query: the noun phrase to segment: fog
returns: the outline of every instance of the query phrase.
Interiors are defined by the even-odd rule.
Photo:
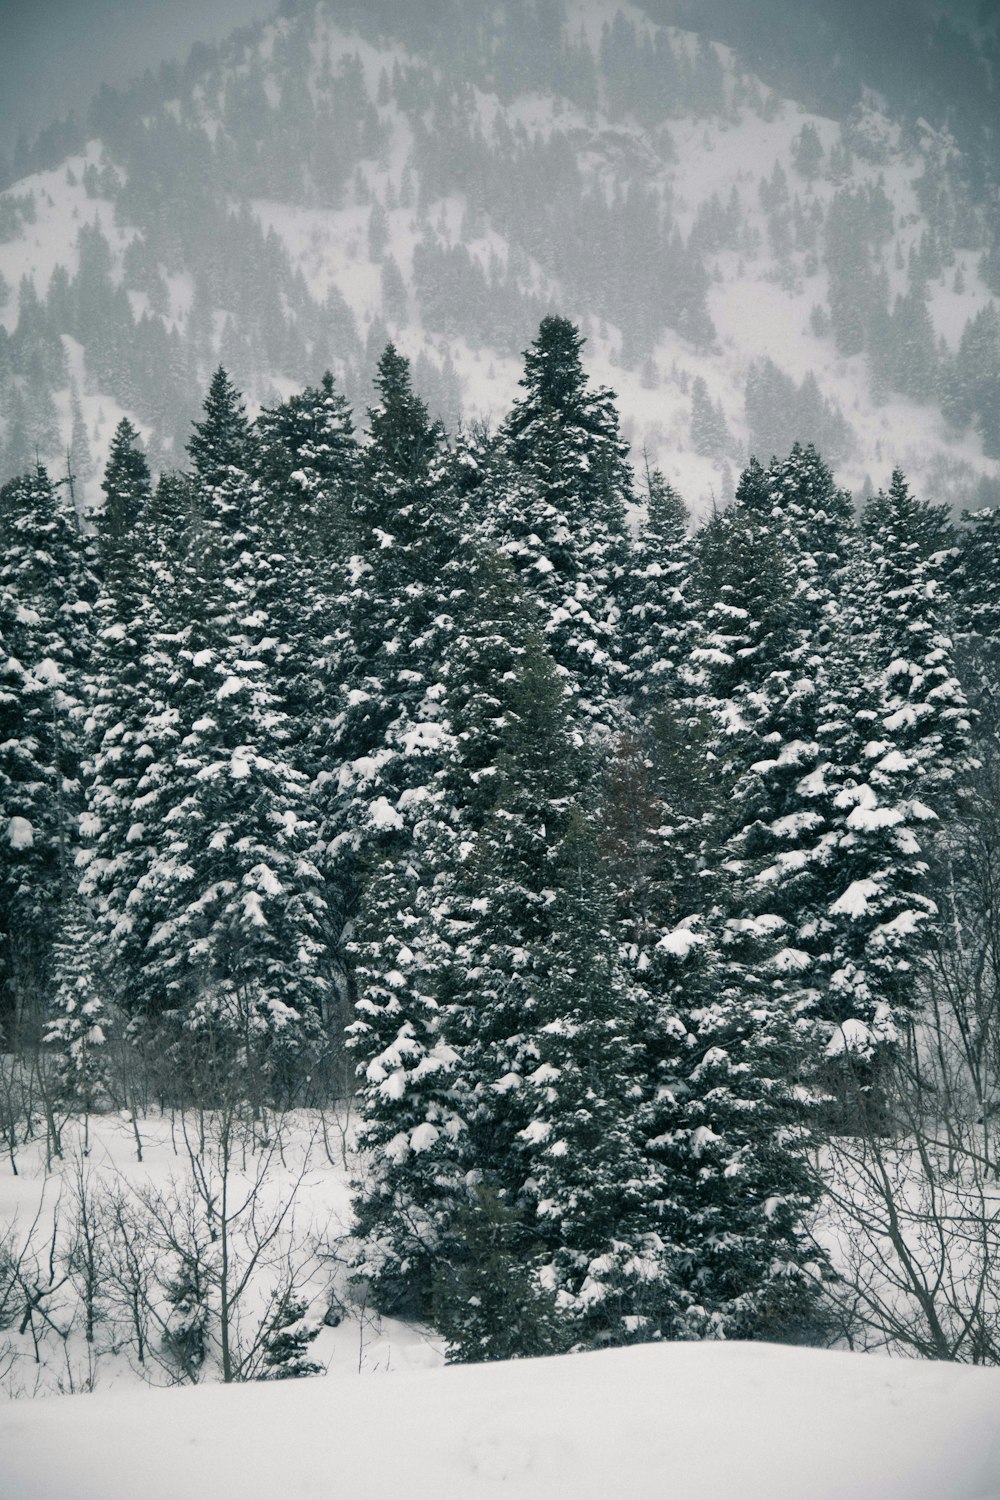
[[[277,7],[269,0],[133,0],[0,0],[0,150],[9,154],[21,132],[32,135],[71,109],[83,118],[90,98],[102,83],[121,83],[166,59],[185,55],[194,42],[218,40],[234,27],[266,15]]]

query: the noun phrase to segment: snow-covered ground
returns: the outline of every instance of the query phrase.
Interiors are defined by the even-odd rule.
[[[351,1222],[350,1177],[360,1171],[346,1114],[299,1112],[234,1133],[229,1170],[231,1255],[241,1265],[291,1203],[234,1313],[237,1345],[248,1349],[265,1317],[277,1268],[293,1266],[314,1323],[333,1305],[340,1322],[323,1328],[308,1352],[326,1374],[292,1381],[222,1385],[215,1339],[196,1386],[184,1384],[164,1352],[158,1313],[174,1252],[154,1228],[165,1203],[195,1204],[186,1221],[196,1242],[208,1200],[187,1193],[198,1171],[212,1189],[220,1170],[220,1117],[103,1115],[62,1127],[62,1158],[49,1155],[44,1128],[0,1162],[0,1256],[34,1246],[24,1265],[25,1285],[43,1291],[33,1328],[0,1316],[1,1393],[18,1398],[0,1406],[0,1495],[5,1500],[219,1500],[361,1493],[466,1500],[497,1492],[524,1497],[675,1496],[680,1500],[865,1500],[1000,1500],[1000,1372],[871,1355],[736,1344],[662,1345],[492,1366],[441,1369],[444,1351],[429,1331],[373,1314],[349,1285],[343,1252]],[[122,1294],[112,1209],[123,1203],[151,1240],[144,1247],[136,1230],[131,1248],[148,1273],[147,1353],[140,1361]],[[86,1337],[80,1191],[104,1256],[92,1339]],[[252,1213],[238,1208],[254,1192]]]
[[[180,1377],[174,1362],[164,1356],[164,1331],[171,1317],[165,1288],[180,1271],[180,1252],[196,1252],[212,1287],[207,1296],[217,1319],[218,1202],[225,1172],[230,1205],[228,1235],[235,1269],[252,1267],[245,1290],[233,1305],[233,1337],[245,1354],[258,1342],[278,1289],[292,1281],[314,1327],[332,1312],[308,1354],[331,1375],[373,1374],[441,1366],[444,1347],[427,1330],[377,1315],[352,1285],[344,1258],[352,1219],[350,1178],[360,1167],[350,1148],[353,1124],[344,1112],[324,1113],[303,1111],[260,1122],[254,1131],[234,1131],[228,1167],[219,1152],[220,1117],[189,1112],[133,1119],[127,1114],[93,1115],[87,1125],[68,1120],[61,1129],[62,1156],[50,1155],[43,1122],[30,1142],[0,1156],[0,1401],[79,1392],[105,1392],[171,1384]],[[220,1380],[217,1322],[199,1379]],[[144,1351],[139,1350],[128,1288],[141,1284]],[[96,1290],[91,1338],[87,1338],[88,1261]],[[22,1324],[25,1289],[39,1295],[37,1316]],[[95,1252],[89,1257],[81,1230],[89,1219]],[[8,1499],[0,1456],[0,1498]],[[136,1275],[127,1269],[126,1239]]]
[[[52,1399],[11,1405],[0,1416],[0,1472],[8,1500],[274,1500],[278,1496],[405,1495],[414,1500],[471,1500],[496,1494],[533,1500],[676,1497],[680,1500],[989,1500],[1000,1495],[1000,1373],[761,1345],[658,1345],[549,1359],[391,1375],[376,1381],[336,1379]]]

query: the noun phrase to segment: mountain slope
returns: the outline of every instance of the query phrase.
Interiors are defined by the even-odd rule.
[[[969,190],[966,160],[946,131],[889,119],[872,96],[842,121],[814,115],[763,85],[736,52],[607,0],[577,0],[567,8],[518,0],[499,11],[474,3],[435,27],[431,9],[326,4],[244,31],[93,105],[87,149],[0,196],[1,410],[5,413],[0,470],[12,474],[40,454],[55,462],[71,440],[75,396],[81,409],[72,459],[87,502],[95,498],[91,475],[123,410],[144,429],[156,463],[175,463],[210,370],[221,360],[256,403],[284,394],[331,366],[357,406],[366,403],[374,360],[390,335],[415,361],[417,383],[450,424],[500,415],[515,392],[520,353],[544,312],[557,309],[582,324],[594,375],[617,389],[633,450],[659,462],[697,510],[729,496],[732,474],[748,457],[812,438],[856,489],[883,482],[895,462],[938,498],[963,506],[997,499],[999,340],[993,313],[995,251],[988,203]]]

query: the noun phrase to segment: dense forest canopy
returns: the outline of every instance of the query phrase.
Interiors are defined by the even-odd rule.
[[[992,940],[975,922],[993,867],[978,856],[993,801],[994,512],[955,527],[945,509],[912,495],[901,471],[859,513],[812,445],[746,467],[732,503],[691,532],[682,499],[655,469],[636,487],[613,394],[588,379],[575,325],[550,315],[526,354],[519,398],[495,433],[448,435],[414,391],[408,361],[388,345],[361,435],[331,375],[251,420],[226,371],[218,368],[187,444],[188,465],[153,482],[134,427],[119,425],[90,536],[42,467],[3,487],[3,1039],[17,1057],[49,1056],[57,1094],[90,1110],[116,1098],[136,1067],[161,1102],[210,1101],[236,1086],[258,1105],[322,1102],[356,1074],[370,1167],[358,1200],[359,1265],[386,1305],[435,1319],[457,1349],[477,1359],[660,1334],[822,1337],[823,1256],[804,1227],[822,1189],[810,1143],[824,1130],[884,1129],[900,1105],[898,1068],[924,1023],[931,969]],[[642,500],[645,519],[634,535],[626,518]]]

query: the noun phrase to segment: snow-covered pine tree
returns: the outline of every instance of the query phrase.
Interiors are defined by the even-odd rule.
[[[502,559],[472,547],[453,567],[455,632],[444,664],[450,752],[443,768],[436,829],[418,828],[408,867],[400,858],[381,884],[380,919],[358,948],[360,1001],[353,1042],[365,1064],[362,1104],[373,1167],[359,1199],[359,1219],[372,1251],[366,1262],[390,1297],[405,1281],[418,1306],[439,1308],[453,1345],[490,1359],[511,1348],[512,1328],[495,1326],[500,1307],[520,1332],[517,1354],[551,1350],[560,1321],[566,1338],[629,1338],[663,1293],[664,1268],[643,1227],[643,1164],[632,1127],[633,994],[621,968],[591,820],[582,807],[590,760],[571,721],[568,690],[543,644],[535,609]],[[470,1262],[470,1245],[488,1242],[507,1268],[499,1298],[480,1283],[484,1268]],[[411,890],[402,892],[399,871],[405,869]]]
[[[261,569],[257,600],[266,611],[272,632],[282,642],[273,683],[288,718],[295,764],[311,782],[325,773],[331,714],[332,678],[342,663],[347,559],[356,541],[360,452],[349,407],[328,371],[317,387],[309,387],[259,416],[255,429],[260,452],[258,509],[266,567]],[[351,897],[332,880],[326,885],[331,961],[339,952],[338,941]],[[349,1007],[349,976],[341,962],[331,968],[337,982],[339,1019],[330,1034],[332,1063],[340,1057],[340,1035]],[[315,855],[320,868],[326,864],[325,851],[318,843]]]
[[[86,867],[94,857],[94,840],[102,830],[104,855],[120,861],[126,849],[131,818],[126,788],[143,774],[144,768],[130,763],[129,746],[136,747],[131,735],[144,726],[149,703],[155,695],[156,663],[149,649],[163,600],[150,571],[147,549],[152,547],[155,530],[147,521],[151,496],[150,471],[135,428],[124,418],[115,431],[102,484],[104,503],[95,518],[102,587],[95,606],[94,655],[87,733],[87,758],[81,863]],[[90,899],[79,906],[78,918],[94,908]],[[123,825],[115,812],[123,812],[129,821]],[[172,577],[165,597],[172,598]]]
[[[494,1189],[479,1187],[470,1190],[467,1203],[458,1207],[449,1227],[458,1251],[437,1262],[431,1317],[435,1327],[446,1340],[448,1363],[495,1361],[565,1352],[578,1331],[561,1313],[555,1293],[540,1284],[534,1264],[523,1253],[523,1226],[518,1212],[502,1201]]]
[[[956,674],[951,635],[951,605],[942,581],[954,542],[945,507],[931,505],[911,495],[902,471],[895,469],[888,492],[880,492],[865,510],[864,529],[874,564],[878,613],[878,637],[884,664],[886,696],[884,728],[892,736],[894,747],[911,758],[919,792],[940,817],[960,794],[969,759],[969,722],[967,701]]]
[[[57,1079],[62,1097],[72,1108],[88,1114],[108,1101],[108,1069],[107,1046],[112,1018],[105,997],[105,986],[94,920],[79,897],[71,897],[64,910],[54,951],[52,996],[44,1040],[56,1060]]]
[[[826,941],[831,963],[825,1018],[837,1025],[829,1045],[832,1056],[845,1056],[866,1088],[880,1047],[892,1042],[918,1004],[919,959],[933,939],[936,910],[930,887],[928,858],[943,817],[957,807],[970,769],[970,724],[965,697],[956,675],[948,625],[949,605],[940,581],[951,535],[945,511],[914,499],[898,469],[887,493],[882,492],[867,506],[863,523],[869,551],[853,567],[840,638],[831,651],[824,732],[830,743],[830,762],[812,789],[815,797],[828,802]]]
[[[612,391],[591,388],[581,362],[582,337],[571,321],[547,316],[526,355],[521,395],[504,423],[495,448],[486,521],[490,538],[512,561],[539,603],[548,647],[578,694],[579,711],[585,720],[607,733],[615,721],[614,705],[623,694],[618,593],[630,558],[625,507],[632,502],[632,479],[619,429]]]
[[[674,1309],[666,1327],[675,1334],[763,1337],[786,1333],[807,1315],[811,1297],[805,1267],[811,1254],[802,1219],[815,1194],[805,1152],[805,1114],[796,1081],[807,1032],[797,1018],[800,958],[791,929],[756,886],[757,863],[745,848],[746,831],[759,817],[748,780],[774,741],[795,744],[796,715],[809,696],[793,671],[804,647],[803,609],[790,531],[772,474],[754,462],[742,477],[734,506],[710,519],[696,540],[692,592],[698,631],[687,668],[698,690],[680,725],[669,715],[650,738],[645,759],[660,822],[646,832],[649,866],[643,920],[635,927],[643,1098],[639,1110],[659,1214],[654,1224],[674,1269]]]
[[[219,369],[191,443],[193,516],[174,575],[174,594],[149,646],[164,696],[148,698],[135,754],[146,762],[117,823],[132,815],[125,843],[139,848],[128,859],[134,879],[122,881],[121,848],[99,867],[108,922],[131,982],[145,988],[145,1007],[170,1022],[197,1061],[210,1069],[244,1067],[248,1086],[261,1090],[292,1087],[289,1064],[312,1041],[325,1016],[328,994],[324,950],[325,900],[321,875],[308,856],[314,840],[305,778],[288,757],[290,727],[277,690],[283,642],[272,633],[266,606],[267,558],[261,543],[259,495],[250,471],[257,451],[238,393]]]
[[[449,907],[442,923],[454,952],[443,989],[467,1129],[461,1138],[470,1182],[487,1195],[466,1212],[514,1212],[520,1228],[504,1221],[508,1251],[535,1269],[537,1291],[555,1294],[560,1313],[576,1339],[620,1341],[656,1322],[653,1309],[663,1303],[666,1270],[646,1232],[644,1167],[632,1127],[635,994],[621,966],[609,892],[598,858],[594,820],[586,804],[593,768],[571,717],[571,699],[561,674],[545,648],[534,611],[505,568],[487,555],[468,583],[470,602],[450,658],[448,706],[456,750],[446,783],[450,800],[462,807]],[[552,1333],[543,1301],[527,1309],[533,1334],[521,1352],[541,1352]],[[506,1335],[480,1322],[476,1334],[484,1348]],[[453,1239],[453,1261],[462,1263],[462,1247]]]
[[[93,689],[87,726],[87,758],[81,850],[81,894],[108,949],[104,974],[117,1004],[132,1019],[161,1008],[149,993],[141,965],[146,935],[142,922],[133,923],[133,905],[148,876],[156,851],[146,833],[145,811],[179,749],[181,720],[172,703],[174,649],[187,617],[183,600],[187,538],[195,505],[193,484],[184,476],[165,474],[137,519],[147,475],[132,441],[126,434],[122,462],[110,472],[115,484],[99,533],[106,582],[97,603]]]
[[[601,846],[606,868],[615,891],[620,933],[637,980],[644,988],[650,950],[664,928],[702,909],[701,847],[716,799],[706,755],[712,723],[697,700],[705,671],[694,658],[704,632],[695,586],[693,544],[686,531],[687,515],[679,496],[657,471],[647,472],[648,511],[635,545],[634,562],[623,591],[623,638],[634,726],[619,737],[603,773]]]
[[[822,944],[823,984],[817,1000],[818,1042],[829,1060],[822,1074],[838,1124],[856,1125],[859,1105],[876,1119],[885,1102],[879,1079],[881,1067],[914,1005],[915,958],[926,944],[935,909],[929,893],[926,848],[929,809],[915,795],[911,761],[896,748],[886,726],[885,648],[878,629],[880,610],[872,558],[861,548],[849,568],[841,595],[839,626],[828,646],[818,735],[826,757],[810,777],[807,790],[822,826],[818,872],[824,899],[817,912],[815,945]]]
[[[123,418],[114,432],[102,485],[104,504],[95,517],[103,581],[108,592],[116,599],[133,590],[130,601],[134,606],[139,569],[135,553],[139,523],[149,503],[151,492],[151,481],[148,462],[139,444],[139,434],[129,421]]]
[[[48,896],[60,888],[61,845],[58,791],[53,780],[56,752],[49,709],[50,687],[24,664],[25,607],[8,587],[0,590],[0,830],[4,853],[0,868],[0,1031],[5,1047],[14,1050],[36,1038],[46,979],[48,951],[45,910]]]
[[[828,755],[819,735],[825,712],[827,658],[840,618],[840,602],[852,541],[858,542],[851,505],[813,449],[795,446],[786,461],[775,461],[765,473],[755,466],[743,476],[730,528],[731,545],[721,550],[724,582],[712,609],[716,615],[731,608],[727,592],[739,588],[744,616],[736,621],[757,631],[770,611],[778,628],[769,632],[763,650],[745,633],[727,644],[724,631],[711,637],[705,665],[715,704],[708,704],[722,732],[715,752],[732,777],[731,811],[720,851],[745,909],[735,916],[780,916],[790,945],[784,958],[789,974],[799,972],[800,1003],[814,1006],[827,981],[824,918],[829,899],[825,870],[831,829],[816,793]]]
[[[97,584],[88,569],[76,516],[61,502],[44,469],[39,468],[0,490],[0,631],[3,637],[4,711],[6,729],[0,750],[0,819],[6,851],[0,876],[4,1029],[9,1045],[39,1041],[52,968],[52,940],[74,885],[73,847],[80,808],[80,754],[89,662],[92,609]]]
[[[359,1267],[372,1283],[381,1305],[427,1315],[437,1267],[448,1257],[449,1226],[463,1199],[462,1149],[458,1143],[465,1126],[455,1076],[458,1057],[447,1035],[452,1023],[441,993],[451,955],[440,929],[442,899],[447,888],[439,831],[426,828],[420,830],[430,834],[430,848],[418,834],[407,849],[388,852],[368,880],[350,948],[357,1001],[348,1034],[359,1077],[360,1142],[368,1154],[368,1172],[358,1184],[357,1233],[363,1248]]]
[[[332,374],[326,371],[318,387],[309,387],[273,408],[262,411],[255,425],[260,449],[259,476],[268,498],[268,522],[273,531],[286,539],[286,546],[297,559],[343,560],[349,554],[353,533],[356,489],[359,475],[359,454],[351,412],[345,397],[337,391]]]
[[[345,590],[338,604],[343,618],[328,653],[332,710],[318,788],[326,810],[327,871],[345,924],[355,909],[370,867],[406,848],[414,825],[430,814],[447,737],[442,708],[441,664],[450,626],[447,585],[442,582],[461,538],[461,509],[451,485],[441,431],[412,387],[408,362],[390,345],[383,353],[376,378],[377,404],[369,411],[369,434],[355,500],[357,551],[347,562]]]
[[[314,776],[327,713],[325,702],[330,651],[342,626],[339,600],[344,588],[343,568],[350,550],[359,468],[359,452],[349,408],[327,373],[318,388],[308,388],[273,409],[263,411],[254,427],[259,450],[259,499],[257,504],[262,554],[257,585],[258,603],[266,609],[272,631],[282,642],[274,685],[294,723],[301,767]]]
[[[371,1171],[358,1199],[359,1231],[367,1246],[365,1265],[387,1304],[404,1293],[426,1309],[441,1253],[442,1225],[455,1213],[455,1142],[463,1127],[451,1077],[455,1060],[438,991],[448,962],[439,913],[452,851],[451,809],[470,793],[452,784],[446,797],[442,777],[454,749],[444,701],[446,664],[454,645],[454,610],[467,607],[468,587],[463,568],[463,513],[439,430],[413,391],[407,362],[389,345],[380,362],[376,385],[380,400],[370,413],[370,435],[357,502],[360,550],[352,561],[342,653],[342,710],[333,741],[342,765],[329,820],[332,878],[351,926],[350,952],[357,1003],[350,1037],[362,1081],[363,1138],[371,1153]]]
[[[675,1313],[669,1329],[673,1336],[784,1339],[808,1337],[818,1294],[817,1257],[806,1222],[819,1192],[809,1153],[809,1113],[799,1081],[804,1039],[795,1021],[782,962],[782,920],[768,915],[734,918],[715,908],[663,932],[645,978],[652,999],[642,1034],[647,1092],[639,1113],[661,1208],[656,1227],[672,1261]]]
[[[635,1109],[639,1098],[637,1024],[640,997],[622,965],[608,888],[601,872],[594,826],[582,808],[573,808],[546,871],[554,886],[548,902],[544,947],[535,946],[525,1009],[514,1034],[501,1039],[507,1065],[520,1079],[515,1105],[527,1118],[510,1143],[507,1169],[514,1167],[522,1181],[506,1178],[522,1202],[538,1246],[534,1257],[542,1287],[556,1293],[559,1307],[587,1343],[621,1342],[659,1332],[672,1305],[672,1267],[664,1253],[651,1203],[655,1192],[636,1130]]]
[[[262,1378],[266,1380],[282,1380],[306,1377],[325,1373],[323,1366],[308,1358],[308,1350],[320,1332],[321,1323],[308,1320],[308,1304],[304,1299],[293,1296],[281,1299],[266,1332],[263,1360],[264,1371]]]
[[[692,594],[692,544],[687,532],[687,511],[680,496],[657,469],[647,473],[646,513],[634,548],[633,559],[621,591],[622,654],[633,699],[646,712],[655,706],[691,693],[690,657],[697,635]]]
[[[245,404],[221,365],[213,374],[204,402],[202,421],[195,421],[186,446],[193,472],[204,487],[217,493],[216,506],[208,524],[214,532],[227,523],[237,527],[241,519],[240,493],[258,452],[246,417]],[[233,488],[228,495],[226,490],[227,480]]]

